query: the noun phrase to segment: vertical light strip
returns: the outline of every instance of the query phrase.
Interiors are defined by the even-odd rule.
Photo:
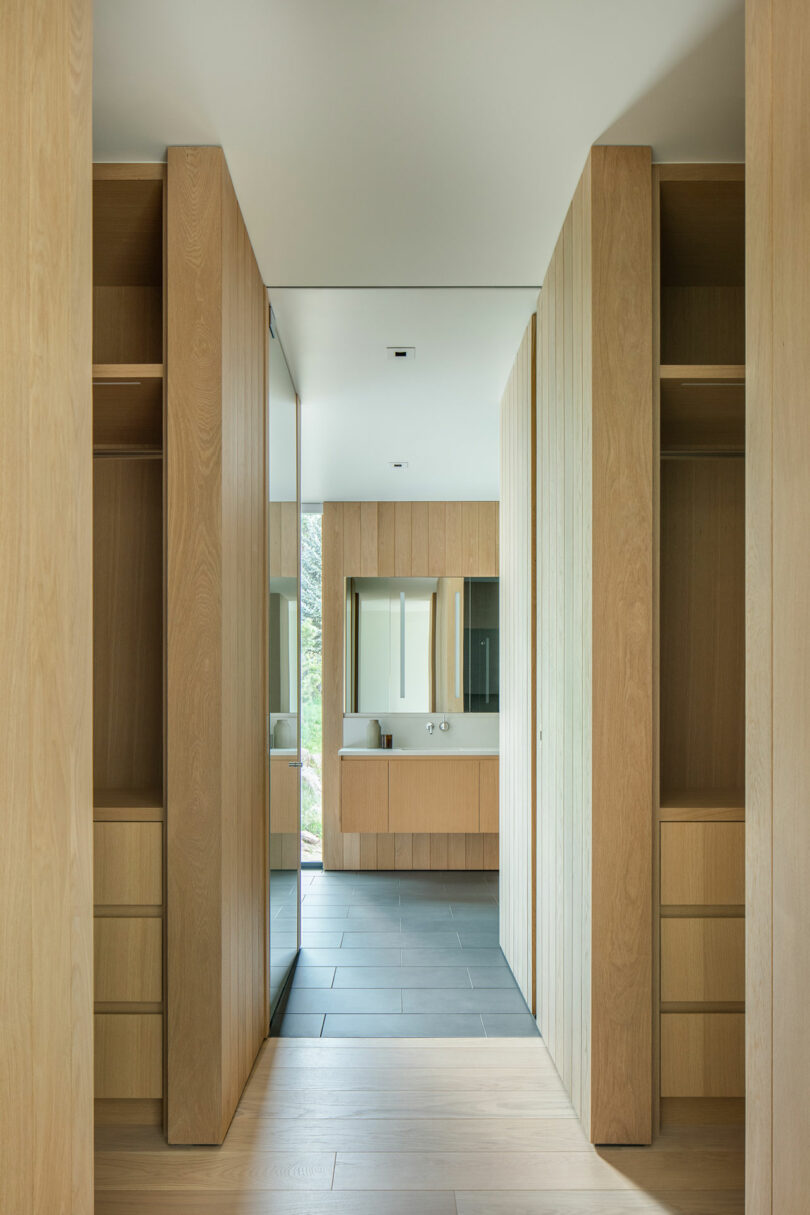
[[[488,706],[490,702],[490,638],[488,637],[484,640],[485,650],[485,702]]]
[[[461,695],[461,592],[456,590],[455,595],[455,698],[459,699]]]
[[[400,698],[405,699],[405,592],[401,590],[400,595]]]

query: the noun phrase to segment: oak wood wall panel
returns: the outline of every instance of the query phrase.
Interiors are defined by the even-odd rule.
[[[810,576],[805,547],[810,523],[810,430],[807,419],[807,386],[810,379],[808,264],[810,257],[810,153],[806,124],[810,95],[806,53],[810,28],[810,12],[802,0],[750,0],[746,7],[746,346],[747,673],[746,802],[747,958],[747,1115],[746,1212],[757,1215],[803,1210],[810,1190],[810,1158],[807,1151],[806,1096],[810,1082],[810,1044],[806,1027],[810,982],[806,960],[810,899],[806,863],[810,852],[810,755],[806,744],[810,730],[810,635],[807,628]]]
[[[220,148],[170,148],[168,160],[167,245],[168,249],[167,548],[168,610],[167,772],[168,926],[168,1135],[176,1143],[221,1143],[266,1030],[264,723],[266,508],[264,480],[266,389],[266,295]]]
[[[537,875],[537,1015],[539,1026],[583,1124],[594,1142],[643,1143],[651,1136],[652,864],[652,295],[651,170],[649,149],[594,147],[574,196],[543,285],[537,311],[537,692],[538,696]]]
[[[92,1011],[92,769],[91,34],[90,0],[7,0],[0,15],[0,147],[3,169],[0,179],[0,263],[4,312],[0,356],[3,439],[0,449],[0,687],[0,800],[3,826],[0,853],[0,1019],[4,1032],[0,1056],[0,1210],[18,1215],[89,1215],[93,1206],[92,1155],[93,1078]]]
[[[496,576],[498,572],[498,502],[325,502],[323,517],[323,778],[324,868],[329,869],[423,869],[445,867],[440,845],[431,846],[431,836],[424,833],[376,833],[340,832],[340,759],[343,725],[344,607],[344,578],[360,576]],[[498,868],[498,844],[495,835],[477,843],[472,835],[462,857],[457,845],[448,845],[447,868]]]
[[[536,916],[535,912],[536,820],[536,606],[536,317],[532,317],[520,344],[500,405],[500,651],[501,677],[500,727],[500,944],[527,1003],[535,1011]]]

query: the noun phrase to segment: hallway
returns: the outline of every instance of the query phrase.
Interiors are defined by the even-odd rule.
[[[540,1038],[519,1041],[449,1039],[401,1040],[269,1040],[263,1047],[222,1148],[167,1148],[159,1128],[103,1127],[96,1132],[96,1215],[683,1215],[743,1215],[743,1127],[667,1129],[653,1148],[593,1149],[588,1143]]]
[[[536,1026],[498,945],[498,872],[443,871],[355,872],[302,871],[302,949],[285,1009],[273,1029],[282,1036],[313,1037],[509,1037],[538,1035]],[[275,916],[294,921],[295,905],[288,900],[275,908]]]

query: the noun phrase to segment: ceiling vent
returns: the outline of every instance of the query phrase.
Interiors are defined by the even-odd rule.
[[[402,361],[415,359],[415,347],[397,346],[387,348],[387,359]]]

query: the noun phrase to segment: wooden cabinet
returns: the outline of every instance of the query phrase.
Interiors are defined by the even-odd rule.
[[[163,1016],[156,1013],[125,1013],[95,1014],[94,1066],[96,1099],[153,1099],[162,1097],[163,1079]]]
[[[389,830],[395,832],[428,833],[432,832],[471,833],[479,831],[479,760],[455,758],[394,759],[389,762]]]
[[[499,831],[499,759],[482,759],[480,763],[479,776],[479,832],[497,834]]]
[[[96,1099],[157,1099],[163,1095],[163,1066],[164,746],[164,472],[163,468],[164,376],[164,215],[166,167],[161,164],[130,166],[107,164],[94,167],[93,198],[93,414],[94,832],[94,936],[96,1029],[95,1090]],[[104,1122],[105,1106],[96,1106],[97,1121]]]
[[[97,906],[160,906],[163,901],[163,823],[143,822],[95,822],[94,827],[94,901]]]
[[[664,1004],[671,1002],[707,1002],[712,1003],[743,1002],[745,997],[745,923],[743,918],[710,917],[690,918],[664,918],[661,923],[661,999]]]
[[[96,1005],[115,1002],[128,1003],[161,1003],[163,987],[162,964],[162,920],[157,917],[97,917],[94,926],[94,965]]]
[[[348,759],[341,764],[341,829],[345,832],[387,832],[389,815],[388,761],[384,759]]]
[[[661,904],[666,905],[693,905],[716,906],[743,905],[745,901],[745,856],[744,823],[688,822],[663,822],[661,826]]]
[[[498,759],[439,755],[427,757],[341,757],[341,828],[343,832],[433,835],[479,834],[498,835]]]
[[[745,901],[745,287],[745,185],[742,165],[661,165],[654,169],[656,227],[659,242],[654,277],[659,290],[656,307],[658,433],[660,450],[658,487],[659,615],[658,625],[659,763],[658,971],[660,1094],[662,1098],[740,1098],[744,1097]]]
[[[282,835],[298,834],[300,825],[299,816],[299,768],[290,768],[290,757],[270,757],[270,811],[271,832],[273,836]]]
[[[744,1054],[744,1013],[680,1013],[664,1012],[661,1018],[661,1096],[688,1098],[743,1098],[745,1093]]]

